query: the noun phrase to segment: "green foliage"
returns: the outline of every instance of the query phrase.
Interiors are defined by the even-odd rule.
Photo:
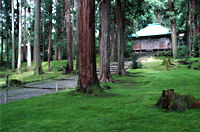
[[[170,50],[162,52],[160,52],[157,54],[160,56],[172,57],[173,55],[172,51]]]
[[[200,48],[200,35],[199,33],[196,37],[196,40],[193,45],[194,51],[194,57],[199,57],[200,55],[200,50],[199,52]]]
[[[132,64],[131,65],[132,69],[142,68],[142,64],[138,62],[138,56],[137,55],[133,53],[131,57]]]
[[[182,46],[184,47],[180,47],[178,50],[178,58],[182,60],[185,59],[186,62],[189,58],[189,55],[190,51],[188,47],[186,46]]]
[[[132,52],[133,52],[133,42],[132,41],[128,41],[126,45],[126,48],[124,50],[124,57],[126,58],[130,57]]]

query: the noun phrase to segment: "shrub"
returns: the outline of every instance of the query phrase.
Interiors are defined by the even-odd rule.
[[[182,46],[184,47],[180,47],[178,50],[178,58],[182,60],[185,59],[186,62],[189,58],[189,55],[190,51],[188,47],[186,46]]]
[[[142,64],[138,62],[138,56],[137,55],[133,53],[131,57],[132,65],[131,64],[132,69],[142,68]]]
[[[124,50],[124,57],[127,58],[131,57],[131,53],[133,52],[133,45],[132,41],[128,41],[126,45],[126,48]]]
[[[200,55],[200,50],[199,52],[200,48],[200,34],[196,36],[196,40],[193,45],[194,51],[194,57],[199,57]]]
[[[159,56],[161,56],[172,57],[173,55],[172,51],[171,50],[167,50],[169,51],[159,52]]]

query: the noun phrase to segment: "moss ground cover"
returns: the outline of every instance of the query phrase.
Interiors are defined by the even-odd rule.
[[[200,102],[200,70],[189,69],[184,65],[180,65],[172,67],[168,70],[163,66],[161,66],[162,60],[153,60],[143,63],[143,69],[139,69],[129,70],[126,76],[113,76],[117,81],[117,83],[111,83],[101,84],[101,87],[110,86],[111,90],[105,90],[106,94],[102,96],[88,96],[70,91],[62,91],[57,95],[53,93],[18,101],[13,102],[6,104],[0,105],[1,111],[1,131],[27,132],[40,131],[50,131],[87,132],[123,132],[121,131],[130,132],[136,131],[143,132],[181,132],[185,131],[200,132],[200,109],[189,109],[182,113],[176,112],[166,113],[166,110],[162,110],[158,109],[154,106],[161,94],[163,89],[174,89],[176,93],[183,94],[192,94]],[[195,63],[195,65],[200,65],[199,63]]]

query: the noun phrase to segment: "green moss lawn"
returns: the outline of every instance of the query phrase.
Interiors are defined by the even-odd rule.
[[[162,110],[155,108],[155,104],[161,95],[163,89],[174,89],[176,93],[183,94],[193,94],[199,102],[200,100],[200,70],[194,70],[193,68],[200,65],[200,59],[198,57],[199,62],[194,62],[191,69],[187,69],[187,65],[179,65],[172,67],[167,71],[165,67],[160,65],[163,61],[152,59],[151,61],[143,63],[143,69],[129,70],[126,76],[113,76],[117,81],[117,83],[111,83],[101,84],[102,87],[111,86],[111,90],[105,90],[106,94],[102,96],[88,96],[70,91],[62,91],[57,95],[54,93],[17,101],[0,105],[1,113],[1,127],[0,131],[5,132],[123,132],[190,132],[200,132],[200,109],[189,109],[182,113],[176,112],[166,113],[166,110]]]

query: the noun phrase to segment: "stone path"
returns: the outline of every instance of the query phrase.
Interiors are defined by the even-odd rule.
[[[32,84],[26,84],[26,85],[10,89],[8,93],[8,102],[12,102],[12,101],[24,99],[28,98],[45,94],[50,93],[54,93],[56,90],[56,80],[50,80],[52,81],[44,82],[39,82]],[[73,76],[71,77],[65,78],[61,80],[57,80],[57,83],[59,90],[69,89],[71,88],[75,88],[77,84],[77,82],[78,76]],[[3,104],[5,99],[5,92],[0,92],[0,104]]]
[[[43,89],[31,89],[23,88],[17,87],[19,88],[16,88],[8,92],[8,102],[10,102],[14,101],[28,98],[41,95],[49,93],[51,93],[55,92],[55,90]],[[3,104],[5,100],[5,92],[0,92],[0,104]]]
[[[65,78],[61,80],[53,80],[49,82],[50,81],[46,82],[42,82],[31,84],[27,84],[22,87],[26,88],[30,88],[43,89],[55,89],[56,87],[56,83],[57,81],[58,89],[66,89],[75,88],[77,84],[78,76],[76,75],[77,76],[73,76],[66,78]]]

